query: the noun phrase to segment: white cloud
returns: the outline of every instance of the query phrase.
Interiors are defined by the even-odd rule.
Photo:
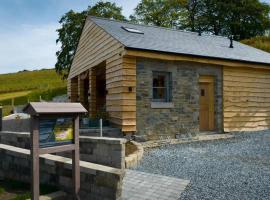
[[[37,25],[29,25],[25,24],[18,27],[13,28],[13,30],[6,30],[3,32],[0,31],[0,73],[15,72],[24,69],[33,70],[31,69],[49,68],[53,68],[55,64],[56,60],[55,54],[58,48],[55,42],[57,38],[56,30],[59,26],[56,22],[55,24]]]

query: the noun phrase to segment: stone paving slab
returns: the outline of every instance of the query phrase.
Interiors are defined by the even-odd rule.
[[[188,184],[190,183],[190,181],[177,178],[147,173],[142,172],[133,170],[126,170],[126,174],[124,178],[123,185],[123,200],[178,200]]]

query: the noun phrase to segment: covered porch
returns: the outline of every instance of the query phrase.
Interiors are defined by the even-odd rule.
[[[90,121],[94,126],[98,124],[99,119],[103,119],[104,125],[114,127],[120,128],[123,133],[134,133],[136,130],[136,63],[135,58],[119,58],[115,60],[106,60],[91,68],[82,72],[76,76],[68,80],[68,95],[70,102],[79,102],[89,111],[88,113]]]

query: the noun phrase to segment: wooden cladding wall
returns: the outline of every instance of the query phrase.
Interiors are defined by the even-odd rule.
[[[122,44],[94,23],[88,19],[87,19],[81,36],[71,68],[69,75],[69,79],[70,78],[74,77],[99,64],[109,58],[113,57],[118,54],[122,54],[124,48]]]
[[[106,32],[101,28],[88,19],[85,24],[75,56],[72,65],[69,76],[70,79],[83,73],[89,70],[89,84],[91,97],[90,99],[89,106],[90,116],[96,116],[96,101],[95,94],[96,80],[93,68],[105,61],[106,63],[106,88],[107,92],[106,99],[106,112],[107,110],[111,122],[121,128],[123,132],[132,132],[136,131],[136,59],[133,57],[123,57],[125,51],[123,45]]]
[[[255,69],[241,68],[234,68],[224,67],[223,78],[224,118],[224,132],[235,131],[252,131],[270,129],[270,70]]]
[[[75,77],[71,79],[68,79],[67,87],[67,91],[70,103],[71,102],[77,102],[78,98],[78,79],[79,78]]]
[[[108,92],[106,98],[106,104],[107,112],[109,113],[110,121],[122,128],[123,132],[136,132],[136,57],[126,57],[114,56],[107,60],[106,65],[106,88]]]

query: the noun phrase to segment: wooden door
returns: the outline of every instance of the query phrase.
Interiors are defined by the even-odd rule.
[[[214,91],[213,82],[213,77],[201,77],[200,80],[200,113],[199,117],[200,125],[200,131],[210,131],[214,130],[214,94],[213,89]]]

